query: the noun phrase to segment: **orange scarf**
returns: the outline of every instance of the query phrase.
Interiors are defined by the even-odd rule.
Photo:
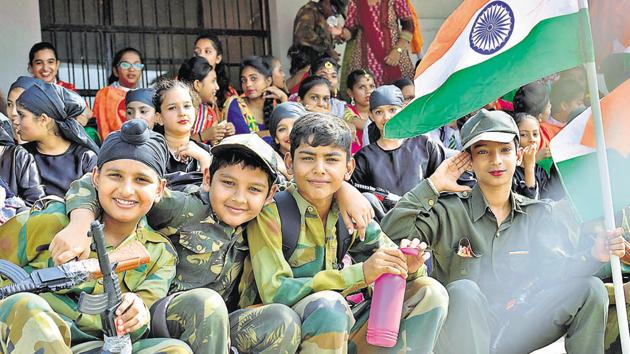
[[[120,87],[108,86],[98,91],[94,103],[93,114],[96,119],[98,131],[103,141],[112,132],[119,130],[126,117],[125,97],[128,90]]]
[[[411,0],[406,0],[413,19],[414,31],[411,43],[410,42],[412,52],[415,54],[420,54],[423,46],[423,37],[420,28],[420,24],[419,19],[416,12]]]

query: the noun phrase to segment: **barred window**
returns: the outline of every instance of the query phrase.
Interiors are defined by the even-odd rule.
[[[215,34],[221,39],[224,51],[223,60],[227,65],[231,82],[238,82],[238,67],[241,59],[253,54],[265,55],[271,52],[269,27],[268,0],[40,0],[40,15],[43,40],[55,44],[62,64],[59,69],[59,79],[74,83],[82,96],[93,98],[98,90],[106,85],[110,72],[112,58],[116,51],[129,46],[136,48],[143,54],[145,67],[141,87],[148,87],[158,76],[175,74],[182,62],[193,55],[194,40],[199,34]]]

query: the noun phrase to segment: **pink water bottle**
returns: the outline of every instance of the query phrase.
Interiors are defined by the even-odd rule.
[[[389,274],[383,274],[376,279],[374,289],[368,322],[368,326],[366,339],[369,344],[382,347],[394,347],[397,341],[406,285],[406,279],[399,275]],[[419,250],[416,248],[401,248],[402,252],[407,255],[418,255]]]

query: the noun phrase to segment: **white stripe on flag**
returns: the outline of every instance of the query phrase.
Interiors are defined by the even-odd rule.
[[[581,143],[585,128],[591,116],[591,109],[589,108],[574,119],[553,138],[550,143],[550,147],[553,159],[557,163],[587,154],[597,152],[594,148],[582,145]]]
[[[539,22],[551,18],[578,12],[580,8],[577,0],[504,0],[513,9],[515,21],[513,33],[508,41],[502,49],[491,55],[483,55],[472,50],[469,43],[469,36],[473,23],[482,9],[477,11],[462,33],[448,51],[432,65],[425,70],[415,81],[416,89],[416,97],[420,97],[435,91],[446,82],[449,76],[455,72],[480,63],[504,52],[521,42]]]

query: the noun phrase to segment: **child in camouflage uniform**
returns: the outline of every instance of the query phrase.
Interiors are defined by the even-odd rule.
[[[153,334],[164,335],[185,340],[196,353],[225,353],[231,344],[240,352],[273,353],[294,353],[300,342],[300,321],[291,309],[281,304],[274,304],[253,308],[246,308],[257,302],[257,292],[251,269],[247,239],[242,225],[254,218],[271,199],[276,187],[272,187],[277,175],[274,150],[256,135],[246,134],[227,138],[212,149],[213,161],[209,169],[204,172],[203,189],[193,188],[185,192],[166,191],[165,196],[148,214],[148,223],[172,240],[179,256],[176,275],[168,297],[160,301],[153,309]],[[68,195],[68,209],[88,208],[97,213],[93,189],[85,177],[72,185]],[[69,229],[68,234],[76,241],[76,234],[84,234],[92,217],[80,217],[74,214],[85,210],[77,209],[72,212],[71,219],[79,223],[77,232]]]
[[[143,121],[132,121],[124,124],[120,132],[112,133],[103,145],[92,179],[98,190],[106,243],[109,250],[122,247],[135,240],[140,241],[147,249],[151,257],[150,263],[121,274],[119,279],[123,300],[117,311],[117,329],[119,333],[129,333],[133,339],[133,353],[193,353],[184,342],[173,339],[141,339],[148,332],[149,308],[157,300],[165,296],[175,273],[176,254],[167,239],[152,231],[148,226],[144,217],[155,201],[161,197],[165,184],[163,177],[167,153],[162,137],[149,131]],[[29,293],[19,293],[0,301],[0,353],[84,353],[101,347],[102,327],[100,316],[78,313],[77,302],[80,293],[98,294],[103,292],[103,284],[96,280],[90,280],[72,288],[52,293],[45,293],[40,296]],[[1,242],[0,257],[21,266],[28,271],[49,267],[53,265],[48,246],[54,235],[68,224],[65,203],[51,202],[43,210],[20,214],[0,227]]]
[[[426,276],[423,261],[424,246],[417,240],[401,242],[401,246],[419,247],[419,256],[404,256],[393,242],[383,233],[375,222],[370,223],[363,241],[354,233],[348,251],[357,263],[344,267],[338,262],[336,232],[339,209],[334,193],[339,189],[343,181],[350,178],[355,163],[350,154],[352,134],[343,121],[325,114],[311,113],[297,120],[291,133],[291,151],[285,158],[286,166],[294,176],[296,185],[286,189],[297,204],[301,220],[296,250],[285,260],[281,223],[289,221],[280,219],[278,205],[274,203],[267,205],[247,228],[254,274],[263,303],[281,303],[292,307],[300,317],[302,324],[300,353],[353,353],[388,352],[431,353],[446,314],[448,299],[445,289],[436,281]],[[384,273],[399,274],[408,279],[397,346],[390,349],[368,345],[366,341],[367,318],[370,306],[365,306],[354,314],[344,296],[364,289]]]

